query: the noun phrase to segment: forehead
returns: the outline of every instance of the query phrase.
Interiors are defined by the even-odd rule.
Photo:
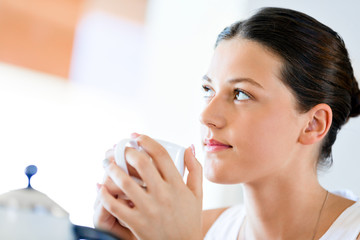
[[[224,81],[236,78],[250,78],[256,81],[260,84],[265,87],[273,81],[278,84],[282,84],[280,77],[280,72],[282,65],[282,59],[278,56],[259,43],[249,40],[238,38],[233,38],[233,39],[221,41],[215,49],[208,73],[207,74],[210,78],[216,81]]]

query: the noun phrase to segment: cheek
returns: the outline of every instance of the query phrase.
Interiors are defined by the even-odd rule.
[[[270,161],[274,164],[277,160],[282,161],[286,158],[296,143],[297,139],[297,127],[295,123],[296,119],[285,112],[282,112],[278,110],[278,111],[268,113],[264,112],[255,118],[249,119],[242,123],[244,127],[242,131],[240,127],[239,130],[234,138],[237,146],[238,154],[240,158],[244,157],[245,163],[260,165]]]

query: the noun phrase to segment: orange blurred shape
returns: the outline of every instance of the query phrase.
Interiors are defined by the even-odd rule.
[[[119,17],[123,19],[140,25],[144,25],[146,20],[146,14],[147,10],[148,0],[88,0],[86,6],[88,10],[98,10],[109,13],[115,16]]]
[[[83,6],[83,0],[0,0],[0,61],[48,73],[66,78],[68,78],[70,66],[75,29],[79,17]]]

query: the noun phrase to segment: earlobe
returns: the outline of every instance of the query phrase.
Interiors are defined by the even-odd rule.
[[[319,104],[315,106],[305,114],[309,115],[308,116],[306,124],[303,130],[300,135],[299,139],[300,143],[306,145],[313,144],[322,140],[326,135],[330,128],[332,121],[332,111],[330,107],[326,104]]]

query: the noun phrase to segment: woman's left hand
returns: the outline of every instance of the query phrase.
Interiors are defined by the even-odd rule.
[[[189,172],[186,185],[166,150],[158,143],[152,139],[144,135],[140,135],[136,140],[141,147],[145,150],[140,152],[133,149],[126,150],[125,156],[126,160],[131,166],[135,168],[146,185],[145,190],[111,160],[105,168],[106,172],[119,189],[129,198],[134,205],[131,207],[123,201],[120,201],[111,194],[104,185],[100,190],[100,200],[105,209],[109,212],[121,222],[125,224],[135,235],[138,239],[185,239],[189,240],[194,239],[202,239],[201,226],[202,198],[202,168],[192,152],[191,148],[186,149],[185,154],[185,165]]]

